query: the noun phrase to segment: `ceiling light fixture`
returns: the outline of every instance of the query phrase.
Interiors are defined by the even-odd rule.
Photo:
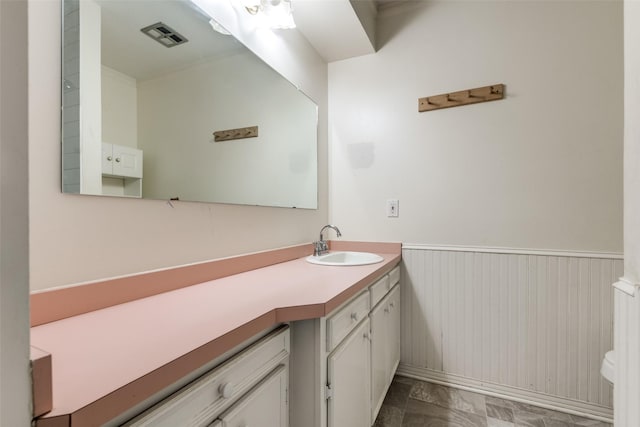
[[[293,20],[291,0],[241,0],[242,3],[246,10],[260,20],[260,26],[275,29],[291,29],[296,27],[294,20]]]

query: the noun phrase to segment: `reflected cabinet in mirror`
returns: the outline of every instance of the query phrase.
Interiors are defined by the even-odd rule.
[[[85,194],[316,209],[317,205],[317,105],[230,35],[214,32],[209,17],[188,0],[64,0],[63,52],[62,177],[63,192]]]

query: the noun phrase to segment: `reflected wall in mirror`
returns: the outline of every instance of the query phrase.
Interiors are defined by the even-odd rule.
[[[215,32],[206,15],[188,0],[64,0],[62,180],[63,192],[72,193],[301,208],[317,209],[317,105],[230,35]],[[215,142],[213,132],[258,126],[258,137]],[[162,22],[151,34],[162,39],[158,41],[144,33],[140,29]]]

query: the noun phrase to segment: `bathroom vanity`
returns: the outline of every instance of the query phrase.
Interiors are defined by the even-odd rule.
[[[37,427],[85,425],[194,425],[222,427],[241,427],[257,417],[262,427],[371,426],[397,363],[399,288],[400,245],[350,242],[331,242],[332,249],[366,251],[380,255],[384,259],[376,264],[344,267],[311,264],[304,259],[314,248],[304,245],[39,293],[32,295],[32,345],[51,355],[52,410],[34,419]],[[40,383],[34,382],[35,394],[40,393]]]
[[[291,328],[294,332],[293,346],[294,350],[290,351],[289,326],[282,326],[183,388],[122,426],[129,427],[155,426],[160,427],[188,426],[237,427],[256,425],[263,427],[289,427],[289,413],[293,414],[291,426],[309,427],[314,426],[337,427],[341,426],[370,427],[374,422],[399,362],[400,310],[399,266],[394,269],[324,318],[290,322]],[[296,365],[295,370],[319,371],[321,377],[320,384],[306,375],[289,377],[289,358],[292,353]],[[325,391],[307,401],[300,398],[309,389]],[[316,412],[320,415],[310,421],[309,414]],[[289,407],[289,394],[293,403]]]
[[[292,334],[292,353],[291,368],[294,373],[291,379],[291,427],[309,427],[372,426],[400,360],[400,307],[399,266],[389,272],[325,317],[294,322],[291,324]],[[308,414],[315,414],[312,421]]]

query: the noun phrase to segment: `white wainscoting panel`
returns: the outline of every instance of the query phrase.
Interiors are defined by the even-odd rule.
[[[497,251],[456,248],[441,248],[412,246],[403,248],[402,309],[402,356],[400,372],[443,382],[443,378],[456,378],[452,383],[464,386],[466,378],[470,387],[491,392],[507,389],[511,395],[520,391],[523,400],[607,419],[611,418],[612,388],[599,374],[600,364],[605,352],[613,348],[613,284],[623,273],[622,256],[553,252],[548,254],[538,251]]]

